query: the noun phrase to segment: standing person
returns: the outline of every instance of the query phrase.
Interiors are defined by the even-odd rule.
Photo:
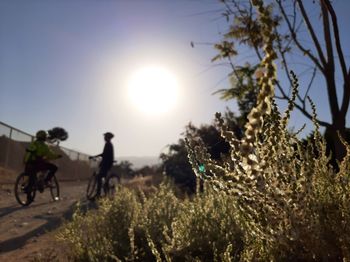
[[[25,168],[25,172],[29,175],[29,181],[28,185],[25,189],[25,191],[30,192],[32,187],[34,183],[37,172],[42,171],[49,171],[44,181],[46,185],[50,185],[51,178],[53,177],[58,168],[55,164],[48,162],[51,160],[57,159],[63,156],[59,155],[61,154],[57,154],[51,150],[47,144],[45,143],[47,139],[47,134],[45,130],[41,130],[36,133],[36,137],[34,141],[30,144],[26,150],[26,153],[24,157]],[[42,193],[43,188],[38,188]]]
[[[104,177],[106,177],[113,164],[114,160],[114,154],[113,143],[112,145],[111,140],[114,136],[112,133],[108,132],[104,134],[105,145],[102,153],[98,155],[94,156],[90,156],[89,159],[91,159],[97,157],[102,157],[102,161],[100,162],[100,166],[97,183],[97,193],[96,197],[99,197],[101,193],[102,179]]]

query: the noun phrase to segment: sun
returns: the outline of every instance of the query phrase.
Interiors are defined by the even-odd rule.
[[[158,66],[149,66],[138,69],[134,74],[131,75],[128,84],[128,95],[134,105],[143,113],[151,115],[161,114],[170,111],[176,104],[178,93],[178,82],[174,74],[165,68]]]

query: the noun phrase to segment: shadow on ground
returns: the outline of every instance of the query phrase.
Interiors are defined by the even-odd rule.
[[[9,206],[1,208],[0,209],[0,218],[4,217],[13,213],[20,210],[28,209],[30,207],[28,206],[21,206],[17,204]],[[42,204],[38,204],[30,206],[31,207],[36,207],[44,205],[48,205],[50,203],[40,203]]]
[[[58,228],[64,220],[70,219],[75,210],[76,202],[69,207],[67,211],[62,214],[56,216],[50,215],[38,215],[34,217],[36,218],[43,219],[47,221],[46,223],[35,229],[23,235],[10,239],[4,241],[0,243],[0,253],[5,252],[9,252],[20,248],[24,246],[28,240],[39,235],[41,235],[54,230]],[[5,214],[1,214],[2,217],[21,208],[19,207],[11,206]]]

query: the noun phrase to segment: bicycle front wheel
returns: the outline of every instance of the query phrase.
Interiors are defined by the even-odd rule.
[[[36,191],[35,186],[31,186],[33,187],[31,188],[28,187],[29,183],[29,176],[25,173],[21,173],[17,178],[15,183],[15,187],[14,190],[16,199],[19,204],[23,206],[27,206],[33,202],[35,197]]]
[[[97,193],[97,175],[95,171],[92,176],[91,176],[89,180],[87,189],[86,196],[88,200],[92,200],[96,197]]]
[[[50,191],[52,199],[55,201],[58,201],[59,199],[60,193],[58,181],[56,177],[57,176],[53,176],[51,179]]]

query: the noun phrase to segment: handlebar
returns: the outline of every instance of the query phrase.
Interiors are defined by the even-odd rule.
[[[98,159],[101,159],[103,157],[99,156],[89,156],[89,160],[98,161]],[[115,160],[113,160],[113,163],[117,163],[117,161]]]
[[[88,160],[89,159],[91,161],[98,161],[99,157],[100,158],[102,157],[89,156]]]

